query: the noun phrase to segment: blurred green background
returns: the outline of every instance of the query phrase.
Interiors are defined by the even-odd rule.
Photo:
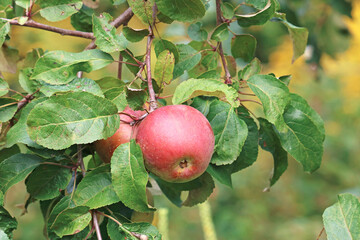
[[[360,147],[360,56],[360,2],[354,0],[350,18],[348,9],[337,9],[340,1],[323,0],[309,1],[281,1],[283,10],[287,13],[289,21],[295,24],[308,27],[310,31],[309,42],[310,46],[303,57],[291,65],[292,51],[291,41],[286,32],[279,24],[271,22],[261,27],[246,29],[258,38],[257,56],[265,63],[262,73],[274,73],[278,76],[291,74],[293,77],[290,86],[291,90],[305,97],[324,119],[327,134],[323,160],[321,168],[311,175],[303,172],[301,165],[289,158],[289,168],[269,192],[262,192],[268,185],[268,181],[273,165],[272,156],[268,153],[260,150],[259,158],[254,165],[236,174],[233,178],[233,190],[218,183],[216,188],[209,201],[212,209],[212,217],[218,239],[285,240],[315,240],[322,229],[322,214],[325,209],[337,201],[337,194],[347,192],[360,196]],[[82,51],[89,41],[72,37],[61,36],[57,34],[40,30],[13,26],[9,45],[18,49],[22,57],[33,48],[41,48],[48,50]],[[27,196],[24,183],[20,183],[11,188],[6,197],[5,207],[19,220],[19,229],[14,232],[15,239],[23,240],[42,239],[43,222],[38,203],[31,203],[26,214],[21,217]],[[155,196],[156,206],[168,209],[169,240],[196,239],[205,239],[201,224],[198,208],[177,208],[162,196]],[[189,41],[185,26],[175,23],[170,26],[162,25],[158,26],[163,38],[178,42]],[[114,64],[105,69],[85,75],[96,80],[105,76],[116,76],[118,67]],[[102,1],[96,12],[109,11],[114,17],[122,12],[125,6],[110,7],[110,1]],[[18,71],[13,73],[3,73],[6,80],[10,82],[12,88],[19,89],[17,83]],[[37,21],[65,28],[71,28],[70,19],[57,23],[49,23],[39,17],[34,17]],[[145,52],[145,41],[128,46],[137,54]],[[214,10],[211,6],[203,24],[213,24],[215,20]],[[143,27],[135,17],[129,24],[133,29]],[[165,95],[172,92],[177,80],[165,90]],[[130,73],[125,70],[124,80],[132,80]],[[155,225],[165,220],[157,215],[154,222]],[[254,108],[253,103],[247,103],[248,108]],[[261,113],[257,109],[253,109],[260,117]],[[245,31],[237,29],[234,25],[234,31]],[[225,42],[225,52],[229,48]],[[327,239],[324,233],[321,239]]]

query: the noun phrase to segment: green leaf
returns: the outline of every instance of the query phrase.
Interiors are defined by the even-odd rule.
[[[168,50],[172,53],[174,54],[175,62],[176,63],[180,62],[179,61],[180,56],[179,54],[179,50],[178,50],[176,45],[170,41],[164,40],[165,39],[161,39],[159,40],[155,40],[154,43],[154,48],[157,58],[159,55],[159,54],[166,50]]]
[[[20,85],[26,92],[31,94],[32,93],[36,91],[37,89],[41,87],[41,84],[37,81],[33,79],[30,79],[32,75],[33,71],[33,69],[31,68],[24,68],[20,70],[19,75],[19,81]]]
[[[211,175],[206,172],[198,178],[196,180],[200,183],[200,187],[189,191],[189,193],[187,199],[181,204],[184,206],[191,207],[197,205],[197,204],[205,202],[212,193],[215,187],[215,184],[211,176]]]
[[[27,179],[26,184],[27,189],[28,193],[30,193],[32,197],[41,200],[46,200],[54,198],[60,195],[60,191],[66,188],[70,180],[72,175],[70,169],[57,166],[49,165],[43,165],[38,167],[31,173]]]
[[[281,147],[280,141],[274,130],[273,125],[266,120],[262,118],[258,118],[260,125],[259,137],[260,141],[259,144],[261,148],[269,152],[273,155],[274,162],[274,166],[271,178],[270,179],[270,187],[275,184],[282,174],[286,171],[288,164],[287,156],[287,152]]]
[[[238,78],[242,80],[247,80],[252,76],[258,74],[260,74],[261,70],[261,63],[259,59],[255,58],[241,70],[238,73]]]
[[[84,5],[83,5],[81,9],[76,13],[71,16],[71,24],[76,30],[81,31],[88,32],[92,32],[93,27],[92,24],[92,17],[94,13],[94,10]]]
[[[48,226],[52,227],[51,226],[54,222],[55,221],[57,216],[62,212],[67,209],[76,207],[71,198],[71,194],[60,199],[52,209],[48,217]]]
[[[315,112],[300,96],[291,93],[291,101],[285,110],[283,115],[285,126],[283,124],[279,127],[275,124],[276,129],[281,142],[282,147],[294,158],[303,165],[304,171],[308,172],[312,172],[319,168],[322,160],[324,135],[324,127],[323,122],[319,116]]]
[[[127,1],[133,12],[145,25],[152,25],[153,21],[153,16],[152,18],[153,12],[153,7],[155,3],[155,0],[127,0]]]
[[[127,88],[124,82],[122,87],[117,87],[111,88],[104,92],[105,97],[111,101],[117,106],[118,110],[119,111],[123,111],[128,104],[127,99]]]
[[[127,95],[126,99],[128,104],[131,109],[136,110],[143,110],[143,107],[148,98],[148,96],[147,91],[132,91],[128,89],[126,89],[127,93],[125,94]],[[154,85],[154,82],[153,83]]]
[[[293,55],[292,62],[293,62],[302,55],[304,54],[307,45],[308,35],[309,33],[307,29],[302,27],[298,27],[294,25],[283,19],[279,19],[287,28],[289,32],[293,45]]]
[[[0,163],[0,190],[4,193],[12,186],[17,183],[25,179],[29,173],[30,173],[42,162],[42,158],[35,155],[23,154],[19,153],[8,158]]]
[[[123,144],[116,148],[111,159],[111,168],[112,180],[114,187],[115,191],[119,197],[121,201],[128,207],[137,211],[144,212],[155,211],[147,202],[146,190],[146,186],[148,181],[148,174],[145,168],[143,160],[142,153],[140,147],[136,144],[135,140],[131,140],[131,142]]]
[[[7,82],[1,78],[0,79],[0,96],[3,96],[7,94],[8,92],[9,86]]]
[[[64,92],[87,92],[101,97],[105,97],[100,87],[94,80],[86,78],[75,78],[75,79],[68,83],[64,85],[54,85],[43,83],[40,89],[40,93],[41,91],[45,96],[49,97],[55,94],[55,93]]]
[[[213,101],[210,106],[209,113],[207,114],[207,118],[211,125],[214,132],[215,138],[215,146],[214,153],[211,160],[211,163],[218,165],[230,164],[234,162],[240,154],[242,148],[247,137],[248,131],[246,123],[237,116],[232,106],[223,102],[219,101]]]
[[[4,202],[4,195],[2,191],[0,191],[0,206],[3,206]],[[1,234],[0,236],[1,237]],[[0,239],[1,239],[2,238],[0,238]]]
[[[43,55],[44,55],[44,50],[40,48],[35,48],[31,50],[33,51],[28,52],[26,55],[25,59],[23,61],[22,66],[23,70],[25,68],[34,68],[35,65],[37,60]]]
[[[101,89],[105,90],[109,90],[110,88],[119,87],[124,87],[124,83],[125,84],[123,81],[119,81],[119,79],[118,78],[107,76],[109,77],[104,77],[100,79],[96,80],[96,82],[101,88]]]
[[[36,63],[33,74],[31,79],[41,80],[47,83],[55,85],[60,85],[65,84],[73,80],[76,76],[77,72],[81,71],[88,72],[100,69],[104,67],[113,62],[113,58],[108,54],[96,49],[91,50],[87,50],[79,53],[71,53],[63,51],[52,51],[47,53],[41,57],[39,59]]]
[[[225,57],[227,64],[228,69],[231,76],[231,77],[235,77],[237,72],[237,66],[235,58],[231,56],[225,56]]]
[[[38,104],[46,100],[46,98],[37,98],[32,101],[25,106],[21,111],[21,115],[17,123],[11,128],[10,129],[6,136],[6,147],[10,147],[16,144],[17,143],[22,143],[27,145],[31,147],[39,147],[39,145],[35,143],[35,142],[31,140],[26,130],[26,124],[27,118],[31,110]]]
[[[18,146],[16,145],[14,146],[0,150],[0,163],[6,159],[18,153],[20,153],[20,150]]]
[[[160,240],[162,237],[158,230],[153,226],[149,223],[142,222],[140,223],[129,223],[131,224],[126,223],[121,226],[120,226],[116,223],[113,221],[109,221],[107,225],[107,231],[111,240],[129,240],[143,239],[156,240]],[[147,238],[142,237],[140,238],[135,237],[129,232],[140,234],[143,236],[147,236]]]
[[[63,20],[76,13],[80,10],[83,4],[80,0],[75,3],[58,5],[57,6],[47,7],[40,10],[40,13],[42,17],[49,21],[54,22],[60,21]]]
[[[313,109],[310,106],[305,99],[300,96],[296,94],[292,93],[291,96],[291,106],[301,110],[313,123],[317,128],[321,134],[323,141],[325,138],[325,130],[324,123],[320,115]]]
[[[207,170],[211,175],[221,183],[226,185],[232,188],[232,183],[231,174],[235,173],[253,164],[257,160],[258,152],[258,146],[259,134],[257,125],[246,109],[244,107],[240,107],[236,110],[238,110],[238,117],[242,120],[247,124],[248,131],[248,135],[245,142],[239,157],[238,157],[236,161],[231,164],[225,165],[217,166],[211,163],[207,169]]]
[[[202,29],[202,24],[201,22],[197,22],[192,24],[188,27],[188,34],[190,38],[196,41],[206,41],[208,37],[208,35],[207,31],[203,28]]]
[[[0,47],[2,46],[6,38],[6,35],[9,33],[10,29],[10,22],[5,20],[0,20]]]
[[[244,60],[246,62],[250,62],[254,58],[257,42],[255,37],[249,34],[245,34],[241,35],[238,35],[233,38],[232,37],[231,48],[231,52],[233,57],[236,58],[240,58]]]
[[[264,112],[267,120],[272,123],[276,126],[278,130],[281,130],[284,124],[283,115],[285,108],[289,103],[291,99],[287,86],[282,82],[276,78],[270,75],[253,75],[247,82],[249,87],[253,91],[263,104]]]
[[[268,0],[266,6],[262,9],[259,11],[255,13],[243,15],[238,15],[240,14],[235,15],[237,19],[238,24],[242,27],[248,27],[254,25],[262,25],[266,23],[267,21],[271,19],[275,12],[276,6],[274,1],[272,0]]]
[[[172,19],[177,21],[184,22],[190,22],[202,17],[205,15],[205,7],[202,1],[200,0],[156,0],[156,3],[160,12],[161,12]]]
[[[90,143],[100,139],[105,139],[113,135],[119,127],[119,117],[117,113],[117,108],[113,103],[106,99],[84,92],[75,92],[62,95],[53,96],[41,103],[36,105],[29,114],[27,121],[27,131],[31,139],[43,146],[48,148],[57,150],[64,149],[74,144],[79,144]]]
[[[201,53],[192,48],[191,46],[183,44],[179,44],[178,43],[177,48],[179,51],[179,60],[175,65],[173,74],[175,79],[182,75],[185,71],[185,70],[188,71],[195,67],[199,62],[201,59]]]
[[[51,226],[51,228],[58,236],[62,237],[65,235],[72,235],[77,233],[84,229],[90,222],[92,218],[88,207],[80,206],[78,207],[70,208],[63,211],[58,215],[57,216],[54,222]]]
[[[11,119],[15,114],[17,110],[18,104],[17,106],[18,101],[16,99],[10,98],[0,98],[0,122],[5,122]]]
[[[249,4],[258,9],[262,9],[265,8],[266,4],[267,5],[268,0],[245,0],[245,3],[248,4]]]
[[[11,217],[11,216],[8,212],[4,207],[0,206],[0,239],[4,239],[2,235],[1,236],[1,231],[10,239],[12,239],[13,235],[12,232],[17,228],[18,224],[15,218]]]
[[[129,40],[131,42],[138,42],[144,39],[144,37],[148,36],[149,32],[147,29],[136,30],[131,28],[127,26],[124,26],[122,30],[123,33],[127,40]]]
[[[328,240],[335,240],[339,239],[344,240],[354,240],[360,238],[360,203],[357,197],[353,195],[347,193],[338,195],[338,202],[332,206],[326,209],[323,215],[323,220]]]
[[[163,180],[156,176],[151,176],[155,179],[164,195],[174,204],[179,207],[184,206],[193,206],[200,203],[204,202],[212,193],[215,186],[212,177],[208,173],[204,173],[204,174],[197,178],[189,182],[183,183],[173,183],[167,182]],[[184,201],[181,200],[181,193],[184,191],[189,191],[187,199]]]
[[[86,175],[84,179],[79,183],[75,192],[73,200],[76,205],[82,206],[86,206],[92,209],[100,208],[101,207],[115,203],[120,201],[114,190],[111,179],[110,166],[106,165],[97,168]]]
[[[206,97],[200,96],[195,98],[194,97],[192,104],[190,105],[198,110],[206,117],[210,110],[210,104],[216,100],[214,97]]]
[[[200,96],[213,96],[217,97],[222,100],[227,102],[236,107],[239,104],[236,102],[237,94],[236,90],[217,80],[213,79],[190,79],[185,81],[178,85],[175,91],[173,96],[172,101],[174,105],[180,104],[195,97]]]
[[[154,77],[158,85],[160,86],[164,83],[169,85],[173,77],[173,73],[175,61],[174,55],[173,55],[170,51],[166,50],[159,54],[155,67],[154,76]]]
[[[283,75],[285,76],[280,76],[279,79],[281,81],[287,86],[289,85],[291,78],[292,80],[292,75]]]
[[[93,17],[93,29],[94,35],[96,38],[95,42],[98,47],[103,51],[109,53],[121,51],[125,49],[126,49],[128,43],[123,34],[117,35],[116,32],[116,28],[112,25],[109,23],[112,19],[111,15],[105,12],[98,17],[97,18],[94,14]]]
[[[216,41],[221,42],[227,40],[229,36],[228,25],[227,23],[223,23],[221,24],[215,28],[211,35],[211,39]]]
[[[221,10],[224,18],[228,19],[232,19],[234,16],[234,8],[231,3],[227,2],[221,2]]]

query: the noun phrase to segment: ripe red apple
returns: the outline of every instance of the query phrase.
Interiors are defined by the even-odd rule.
[[[124,114],[120,114],[120,124],[119,128],[114,135],[106,139],[99,140],[94,143],[94,147],[100,158],[104,163],[109,163],[114,152],[117,147],[121,144],[125,143],[130,142],[130,140],[135,138],[137,129],[137,125],[131,126],[130,123],[134,121],[130,116]],[[145,114],[145,111],[135,111],[128,107],[126,107],[123,112],[132,116],[138,118]]]
[[[140,124],[137,131],[136,140],[141,147],[147,169],[161,178],[169,182],[186,182],[194,179],[202,174],[207,168],[213,154],[215,141],[213,132],[209,122],[203,114],[194,108],[186,105],[170,105],[158,109],[149,114]]]

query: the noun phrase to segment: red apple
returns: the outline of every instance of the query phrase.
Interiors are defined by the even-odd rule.
[[[136,140],[141,147],[147,169],[159,177],[169,182],[186,182],[194,179],[201,175],[207,168],[213,154],[215,138],[210,124],[204,115],[193,107],[182,105],[172,105],[159,108],[148,115],[140,124],[137,131]]]
[[[109,163],[114,152],[117,147],[121,144],[125,143],[130,142],[131,139],[135,139],[137,129],[137,125],[131,126],[130,123],[134,121],[130,116],[124,114],[120,114],[120,124],[119,128],[114,135],[106,139],[99,140],[94,143],[94,146],[96,151],[100,157],[101,160],[106,163]],[[124,113],[131,115],[138,118],[145,114],[145,111],[135,111],[126,106],[123,112]]]

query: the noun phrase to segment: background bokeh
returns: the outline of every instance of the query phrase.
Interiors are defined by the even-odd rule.
[[[247,29],[242,29],[232,26],[234,32],[250,32],[258,38],[257,56],[264,64],[262,73],[274,73],[278,76],[289,74],[293,75],[290,85],[291,90],[305,97],[313,108],[317,110],[325,121],[326,135],[324,156],[321,168],[311,175],[303,172],[301,166],[293,159],[289,159],[289,168],[269,192],[262,192],[268,185],[268,181],[273,165],[272,156],[268,153],[260,150],[258,161],[250,167],[236,174],[233,178],[233,190],[218,183],[216,189],[209,200],[212,211],[212,217],[218,239],[285,240],[315,240],[322,229],[322,213],[329,206],[336,202],[337,194],[347,192],[360,196],[360,147],[360,42],[360,1],[352,1],[352,9],[340,7],[342,1],[321,0],[309,1],[292,0],[281,2],[283,11],[287,13],[289,21],[297,25],[309,27],[309,46],[305,55],[292,64],[292,44],[285,28],[274,22],[270,22],[264,26]],[[13,27],[8,44],[18,49],[22,57],[34,48],[42,48],[46,50],[61,50],[77,52],[82,51],[90,40],[64,36],[46,31],[21,27]],[[42,230],[43,222],[38,203],[29,204],[28,213],[22,216],[26,196],[24,183],[19,183],[10,189],[6,197],[6,208],[19,219],[19,230],[14,233],[15,239],[22,240],[43,239]],[[177,208],[162,196],[155,196],[156,206],[168,209],[169,240],[187,239],[192,240],[204,239],[198,208]],[[157,26],[162,37],[177,42],[189,42],[185,26],[175,23],[169,27],[165,25]],[[116,76],[116,63],[102,70],[85,75],[96,80],[105,76]],[[110,7],[110,1],[101,1],[97,12],[107,11],[116,17],[126,6]],[[12,88],[21,90],[17,83],[18,73],[3,73],[6,80],[10,82]],[[210,3],[210,8],[204,20],[205,27],[215,22],[214,10]],[[145,41],[128,46],[136,53],[140,54],[145,51]],[[55,23],[46,23],[71,29],[70,20]],[[135,17],[128,25],[135,28],[143,27]],[[166,93],[172,93],[177,80],[165,89]],[[124,81],[133,79],[129,72],[124,71]],[[262,115],[252,103],[247,103],[257,114]],[[157,215],[154,224],[165,220]],[[224,43],[225,52],[229,50],[229,43]],[[45,22],[42,18],[35,16],[36,21]],[[321,239],[326,239],[325,233]]]

